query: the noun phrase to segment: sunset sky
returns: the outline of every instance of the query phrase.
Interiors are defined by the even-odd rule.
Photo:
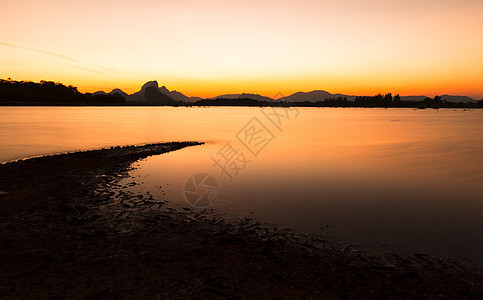
[[[120,88],[129,93],[137,91],[143,83],[149,80],[156,80],[170,89],[180,91],[187,95],[204,97],[227,93],[253,92],[268,96],[321,89],[334,93],[354,94],[397,93],[404,95],[424,94],[430,96],[445,94],[467,95],[479,99],[483,99],[483,0],[341,0],[337,1],[311,0],[268,1],[200,0],[115,0],[90,0],[76,1],[54,0],[0,0],[0,78],[19,80],[52,80],[76,86],[83,92]]]

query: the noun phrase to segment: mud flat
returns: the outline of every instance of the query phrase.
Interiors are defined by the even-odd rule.
[[[120,147],[34,158],[0,165],[0,298],[43,298],[58,297],[81,298],[129,298],[136,297],[160,299],[219,298],[249,299],[253,298],[350,299],[354,298],[449,299],[483,299],[482,284],[482,270],[454,259],[442,259],[424,254],[402,257],[389,253],[381,253],[349,247],[337,249],[329,242],[299,233],[288,233],[280,229],[266,228],[248,218],[231,221],[222,218],[207,210],[200,211],[186,207],[181,210],[173,209],[166,200],[156,199],[149,195],[136,195],[122,189],[118,182],[127,176],[133,162],[146,157],[201,144],[196,141]]]

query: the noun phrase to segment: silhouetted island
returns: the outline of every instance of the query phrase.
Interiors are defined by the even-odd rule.
[[[82,93],[78,91],[76,87],[71,86],[66,86],[60,83],[48,81],[41,81],[37,83],[26,81],[0,80],[0,105],[23,105],[27,106],[32,105],[40,106],[73,105],[122,105],[127,103],[125,99],[120,93],[110,94],[98,94],[94,95],[89,93]]]
[[[177,91],[169,91],[165,86],[159,87],[157,81],[150,81],[143,85],[140,91],[130,95],[119,89],[115,89],[108,93],[101,91],[93,93],[81,93],[72,85],[66,86],[61,83],[49,81],[41,81],[37,83],[26,81],[15,81],[9,79],[0,81],[0,106],[7,106],[151,106],[252,106],[256,107],[271,106],[324,107],[375,107],[396,108],[400,107],[411,108],[483,108],[483,99],[478,101],[465,96],[457,96],[445,95],[432,98],[424,96],[404,96],[388,94],[371,96],[359,96],[336,94],[332,94],[326,91],[298,92],[292,95],[275,100],[271,98],[249,93],[235,94],[228,94],[206,99],[202,99],[198,97],[188,97]]]

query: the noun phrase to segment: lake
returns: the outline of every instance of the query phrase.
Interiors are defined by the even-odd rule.
[[[135,191],[147,192],[181,206],[190,206],[185,197],[185,183],[195,174],[209,174],[215,179],[219,188],[211,207],[229,217],[248,217],[279,226],[322,236],[341,245],[356,244],[363,248],[397,252],[404,255],[417,252],[470,259],[481,266],[483,261],[483,110],[441,109],[299,108],[263,108],[223,107],[202,108],[170,107],[0,107],[0,162],[40,155],[121,145],[174,141],[205,141],[205,145],[192,147],[139,161],[126,182],[135,181],[143,184],[132,187]]]

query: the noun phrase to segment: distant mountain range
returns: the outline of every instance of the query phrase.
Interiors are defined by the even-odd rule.
[[[440,100],[456,103],[462,102],[465,103],[474,103],[478,102],[478,100],[471,98],[467,96],[462,96],[446,95],[442,95]],[[401,100],[404,101],[408,101],[412,100],[417,101],[421,101],[428,97],[426,96],[401,96]]]
[[[323,101],[327,99],[334,98],[348,98],[346,99],[352,101],[357,97],[355,96],[346,95],[340,94],[332,94],[326,91],[322,90],[313,90],[315,91],[307,92],[297,92],[291,95],[286,97],[280,98],[281,101],[296,102],[303,102],[307,101],[312,102]]]
[[[107,93],[103,91],[100,91],[93,93],[94,95],[103,94],[113,94],[118,93],[124,97],[126,101],[142,103],[150,103],[157,104],[161,102],[165,102],[167,103],[179,101],[180,102],[192,103],[202,99],[198,97],[188,97],[177,91],[169,91],[165,86],[159,87],[158,82],[156,81],[149,81],[144,84],[139,91],[130,95],[119,89],[113,89],[111,92]]]
[[[119,89],[115,89],[108,93],[101,91],[93,93],[93,95],[107,94],[111,95],[117,93],[124,97],[127,101],[131,102],[157,104],[163,105],[166,104],[172,104],[177,102],[194,103],[203,99],[199,97],[188,97],[181,93],[175,90],[169,91],[165,86],[159,87],[158,82],[154,80],[145,83],[139,91],[130,95]],[[358,97],[353,95],[333,94],[323,90],[315,90],[310,92],[297,92],[289,96],[281,98],[279,100],[291,102],[312,102],[323,101],[327,99],[340,98],[346,98],[350,101],[354,101]],[[250,99],[265,102],[273,101],[274,99],[256,94],[248,93],[243,93],[239,94],[226,94],[204,99],[206,100],[232,99]],[[456,103],[462,102],[465,103],[475,103],[479,101],[466,96],[441,95],[441,100]],[[401,96],[401,101],[422,101],[428,97],[422,96]]]
[[[262,96],[257,94],[245,93],[241,93],[243,94],[227,94],[218,96],[211,98],[207,98],[207,100],[226,99],[250,99],[260,101],[273,101],[273,99],[269,97]]]

